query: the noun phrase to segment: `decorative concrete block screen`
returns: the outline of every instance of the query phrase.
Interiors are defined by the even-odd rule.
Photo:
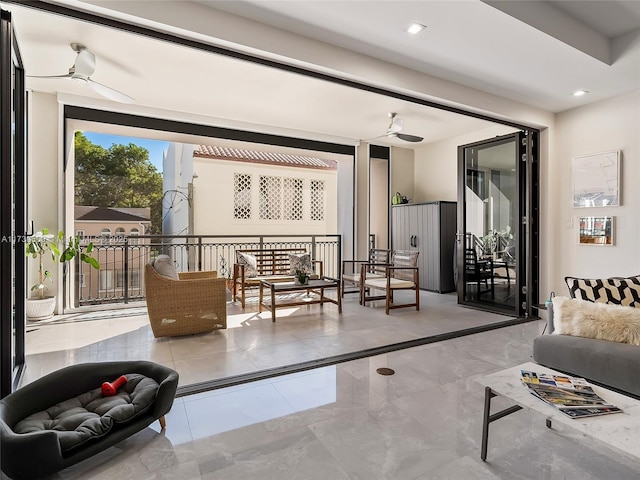
[[[323,221],[325,217],[324,207],[325,187],[325,180],[311,180],[311,220],[316,221]]]
[[[258,175],[258,216],[260,220],[312,221],[325,221],[326,184],[325,180],[306,180],[301,178]],[[252,204],[252,174],[240,173],[234,173],[234,219],[247,220],[253,219],[251,204]],[[309,191],[309,196],[305,196],[305,183]]]
[[[252,179],[250,174],[234,173],[234,219],[251,219],[251,181]]]
[[[284,196],[283,200],[284,210],[283,215],[285,220],[295,220],[299,221],[303,220],[303,180],[298,178],[290,178],[287,177],[283,178],[284,188],[283,192]]]
[[[259,185],[260,193],[259,218],[263,220],[279,220],[281,217],[282,181],[282,177],[270,176],[260,176]]]

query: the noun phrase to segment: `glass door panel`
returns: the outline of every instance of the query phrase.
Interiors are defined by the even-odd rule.
[[[519,276],[518,272],[517,251],[519,232],[518,220],[520,215],[518,163],[520,134],[516,133],[482,142],[459,147],[461,174],[460,204],[457,249],[459,303],[484,307],[491,310],[517,313]]]

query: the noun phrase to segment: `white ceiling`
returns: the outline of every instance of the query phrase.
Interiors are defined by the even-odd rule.
[[[540,29],[554,31],[553,21],[536,29],[515,18],[516,14],[535,24],[530,11],[506,13],[480,1],[249,1],[202,1],[213,17],[222,10],[439,77],[555,112],[636,89],[640,86],[640,2],[609,1],[534,2],[543,14],[580,15],[578,27],[560,29],[567,38],[569,31],[576,33],[575,38],[557,39]],[[245,125],[251,129],[320,139],[354,142],[383,134],[388,124],[387,111],[399,112],[405,121],[404,133],[424,136],[426,142],[489,127],[490,123],[226,57],[187,48],[7,3],[3,8],[12,10],[27,75],[65,75],[76,57],[68,44],[80,41],[97,55],[97,69],[92,78],[134,97],[135,105],[204,116],[221,125]],[[28,79],[27,86],[35,91],[56,92],[99,98],[93,91],[68,79]],[[97,4],[115,9],[108,13],[123,19],[117,9],[128,2],[88,2],[58,1],[76,7]],[[415,38],[402,32],[411,20],[423,23],[429,27]],[[612,66],[595,58],[604,51],[613,52]],[[577,99],[570,94],[579,87],[592,93]],[[384,138],[376,142],[409,146],[416,145]],[[525,1],[507,4],[531,4]],[[145,2],[152,9],[155,2]]]

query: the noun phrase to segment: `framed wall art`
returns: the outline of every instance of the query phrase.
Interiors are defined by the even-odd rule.
[[[579,217],[579,244],[583,245],[606,246],[614,246],[614,216],[599,216],[597,217]]]
[[[572,199],[574,208],[594,207],[617,206],[621,205],[620,178],[620,169],[621,165],[620,150],[606,152],[575,157],[572,160]]]

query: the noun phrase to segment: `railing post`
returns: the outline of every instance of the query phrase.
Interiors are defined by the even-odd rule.
[[[202,236],[199,236],[198,239],[198,271],[202,271],[202,246],[203,248],[202,241]]]
[[[124,303],[127,304],[129,300],[129,266],[128,262],[129,258],[128,237],[124,237],[124,274],[123,272],[124,277]]]
[[[316,236],[314,235],[312,235],[311,240],[311,247],[312,257],[312,261],[314,261],[317,259],[316,244]]]
[[[340,277],[341,273],[342,264],[341,255],[342,251],[341,244],[342,235],[339,234],[338,237],[337,259],[337,264],[336,277]]]

